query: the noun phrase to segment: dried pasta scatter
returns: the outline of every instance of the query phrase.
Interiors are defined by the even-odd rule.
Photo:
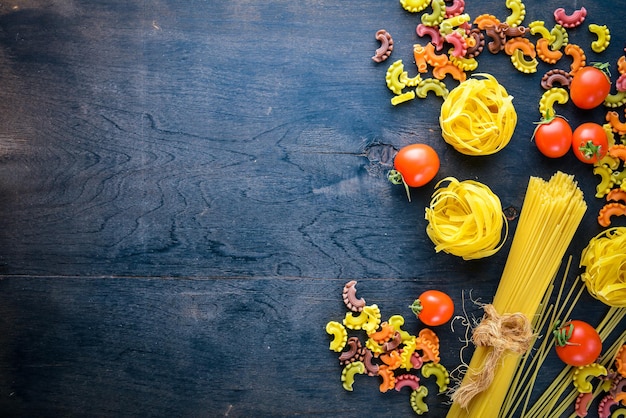
[[[490,74],[477,74],[480,78],[471,78],[461,83],[449,93],[441,108],[440,123],[444,140],[458,151],[464,154],[477,156],[494,154],[506,146],[510,141],[517,123],[517,114],[512,102],[513,97],[509,95],[504,87]]]

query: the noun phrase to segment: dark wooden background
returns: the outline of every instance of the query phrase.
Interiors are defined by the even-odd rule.
[[[325,323],[344,317],[341,289],[348,280],[357,279],[359,295],[380,307],[384,317],[402,313],[411,332],[420,328],[407,307],[420,292],[433,287],[449,292],[460,307],[463,295],[489,302],[495,292],[517,221],[502,251],[487,259],[469,262],[435,251],[425,232],[424,212],[435,183],[415,191],[409,204],[402,188],[385,180],[395,149],[417,141],[434,145],[443,162],[438,178],[476,179],[490,186],[506,207],[520,208],[530,174],[548,179],[557,169],[576,175],[590,208],[568,253],[576,266],[581,249],[600,229],[595,218],[602,201],[594,197],[598,177],[571,156],[554,161],[541,157],[530,140],[538,114],[541,75],[553,66],[541,64],[537,75],[517,73],[505,54],[482,53],[478,70],[494,74],[514,97],[520,119],[512,142],[501,153],[481,158],[461,156],[442,141],[437,120],[441,99],[434,96],[392,108],[384,77],[388,64],[401,58],[412,75],[412,47],[419,16],[406,12],[397,1],[270,1],[0,0],[0,342],[0,410],[3,416],[165,416],[412,416],[408,392],[378,393],[379,379],[358,376],[353,393],[342,390],[336,353],[329,351]],[[595,38],[584,28],[570,32],[571,40],[585,46],[589,61],[615,61],[624,51],[626,13],[620,0],[584,1],[526,0],[526,23],[539,19],[553,25],[552,12],[558,7],[588,9],[588,23],[609,24],[613,42],[607,51],[597,56],[587,45]],[[462,329],[438,328],[442,344],[442,363],[451,369],[459,365]],[[383,27],[393,35],[396,47],[389,61],[377,65],[370,59],[379,44],[373,34]],[[510,14],[503,1],[467,0],[466,10],[472,17],[489,12],[503,19]],[[604,109],[588,112],[558,106],[573,124],[604,120]],[[605,312],[605,307],[585,295],[578,310],[593,321]],[[445,397],[432,396],[430,417],[446,416]],[[554,358],[540,378],[546,384],[561,366]],[[468,302],[467,315],[482,314]],[[568,69],[567,58],[557,65]]]

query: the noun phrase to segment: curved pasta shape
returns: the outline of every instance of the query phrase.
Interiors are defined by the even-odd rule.
[[[410,400],[410,404],[413,410],[416,414],[421,415],[429,411],[428,406],[424,400],[428,394],[428,390],[426,386],[420,386],[419,388],[411,393]]]
[[[573,60],[572,64],[570,66],[570,75],[573,75],[579,70],[586,65],[586,56],[583,49],[579,45],[573,44],[569,44],[565,46],[564,51],[565,54],[571,56]]]
[[[436,252],[442,251],[461,257],[466,260],[483,258],[495,254],[503,245],[508,234],[508,225],[500,203],[500,199],[484,184],[471,180],[459,181],[451,176],[439,182],[425,213],[425,217],[428,222],[426,233],[435,245]],[[441,188],[441,182],[448,182],[447,186]]]
[[[343,387],[346,391],[353,391],[353,385],[355,378],[355,374],[365,374],[366,371],[363,362],[359,361],[355,361],[346,365],[342,371],[341,378],[342,383]]]
[[[549,43],[546,39],[540,38],[537,42],[536,50],[538,55],[541,60],[545,62],[550,64],[554,64],[563,57],[563,53],[559,50],[553,50],[550,48]]]
[[[434,78],[428,78],[421,81],[418,85],[416,89],[416,93],[418,97],[422,98],[426,98],[428,93],[432,92],[436,95],[445,99],[448,97],[449,93],[447,88],[445,84],[441,81]]]
[[[569,36],[565,28],[559,24],[556,24],[550,32],[551,37],[550,40],[550,48],[553,50],[558,50],[567,45],[569,41]]]
[[[597,39],[591,43],[591,47],[594,52],[598,53],[602,52],[609,46],[611,37],[609,28],[605,25],[589,24],[588,28],[590,32],[596,35]]]
[[[402,60],[397,60],[390,65],[387,70],[385,78],[387,87],[394,93],[397,95],[401,94],[403,89],[406,87],[406,81],[402,81],[408,79],[408,73],[404,74],[404,65]]]
[[[408,11],[412,13],[418,13],[422,11],[427,8],[430,3],[431,0],[400,0],[400,2],[403,8]]]
[[[532,35],[539,35],[543,38],[549,41],[551,41],[552,37],[549,30],[547,28],[544,21],[540,21],[539,20],[531,22],[528,25],[529,30]]]
[[[575,10],[571,15],[567,15],[564,8],[557,8],[554,12],[554,17],[556,22],[566,28],[573,28],[579,26],[585,20],[587,13],[585,7],[580,7],[582,8]]]
[[[524,53],[521,49],[516,49],[510,58],[513,65],[518,71],[528,74],[537,72],[538,62],[536,58],[526,59]]]
[[[566,89],[559,87],[554,87],[544,92],[539,102],[539,111],[543,118],[548,118],[549,115],[554,115],[558,113],[554,111],[554,103],[558,103],[562,105],[566,104],[569,99],[569,95]]]
[[[469,78],[450,91],[441,108],[440,121],[443,139],[461,153],[468,155],[488,155],[496,153],[508,144],[513,134],[517,121],[517,114],[512,102],[513,99],[491,74],[475,74],[484,78]]]
[[[588,393],[592,391],[593,387],[591,383],[588,379],[594,377],[605,376],[607,375],[607,371],[605,367],[597,363],[593,363],[586,366],[582,366],[577,368],[574,373],[573,380],[574,385],[580,393]]]
[[[506,24],[513,27],[521,24],[525,16],[526,12],[525,6],[521,0],[506,0],[505,4],[507,8],[511,9],[511,13],[505,20]]]
[[[431,0],[430,5],[432,8],[432,13],[424,13],[421,17],[421,22],[428,26],[436,26],[440,24],[444,20],[446,11],[446,6],[444,0]]]

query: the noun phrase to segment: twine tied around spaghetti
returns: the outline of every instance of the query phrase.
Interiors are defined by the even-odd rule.
[[[531,323],[523,313],[516,313],[499,315],[493,305],[486,303],[483,307],[485,313],[483,318],[473,331],[472,340],[476,346],[491,347],[489,351],[482,369],[470,376],[468,381],[461,385],[452,395],[452,400],[462,407],[467,408],[471,400],[490,386],[494,378],[497,365],[507,350],[521,355],[531,347],[533,336]]]

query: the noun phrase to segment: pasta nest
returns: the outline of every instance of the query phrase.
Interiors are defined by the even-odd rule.
[[[513,97],[509,95],[504,87],[498,83],[493,75],[482,73],[477,75],[484,78],[471,78],[461,83],[449,93],[441,108],[440,121],[443,139],[462,154],[479,156],[493,154],[499,151],[509,143],[517,123],[517,114],[512,102]]]
[[[494,254],[502,247],[508,234],[508,225],[498,196],[493,193],[489,187],[479,182],[470,180],[460,181],[453,177],[449,177],[442,180],[437,184],[429,205],[426,209],[425,217],[428,222],[426,230],[427,234],[434,244],[436,252],[443,251],[450,254],[461,257],[466,260],[483,258]],[[448,186],[440,187],[443,182],[448,182]],[[504,237],[501,231],[505,228]]]
[[[626,246],[626,227],[614,227],[603,231],[590,240],[586,248],[582,252],[580,266],[586,270],[581,274],[581,278],[584,282],[590,294],[595,298],[612,307],[626,307],[626,254],[624,250]]]

